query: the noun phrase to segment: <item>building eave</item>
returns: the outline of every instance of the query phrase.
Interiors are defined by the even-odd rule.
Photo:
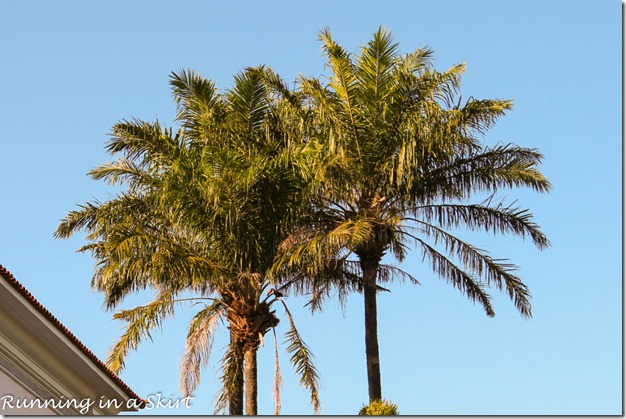
[[[75,376],[94,381],[99,386],[108,394],[115,394],[122,398],[133,401],[129,404],[140,408],[145,405],[145,401],[140,397],[112,371],[22,285],[6,268],[0,265],[0,299],[2,303],[3,315],[14,318],[16,322],[24,322],[23,328],[30,329],[24,332],[16,330],[6,332],[15,335],[29,332],[39,340],[43,349],[55,354],[56,359],[63,359]],[[119,410],[137,410],[126,406]],[[112,412],[104,410],[100,413],[108,414]],[[6,338],[4,344],[9,344]]]

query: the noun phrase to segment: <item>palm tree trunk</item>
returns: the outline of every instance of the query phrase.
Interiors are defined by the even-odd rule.
[[[379,262],[377,259],[362,258],[360,261],[363,274],[364,288],[365,324],[365,340],[367,367],[369,398],[371,402],[375,400],[382,400],[382,394],[380,368],[379,351],[377,331],[377,313],[376,278]]]
[[[235,386],[230,390],[229,407],[229,415],[243,416],[243,401],[244,385],[243,368],[244,362],[243,351],[238,340],[231,330],[230,343],[235,350],[235,357],[233,361],[237,363],[236,374],[233,380]]]
[[[246,401],[245,405],[246,415],[257,415],[257,349],[247,349],[244,356],[245,382],[245,393]]]

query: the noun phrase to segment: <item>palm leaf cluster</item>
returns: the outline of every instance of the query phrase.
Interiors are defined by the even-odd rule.
[[[488,288],[504,290],[523,317],[531,317],[530,292],[509,260],[496,258],[453,233],[459,229],[526,237],[541,250],[550,245],[528,210],[495,198],[500,190],[522,187],[546,193],[551,185],[538,169],[543,157],[538,150],[510,144],[485,145],[482,138],[513,105],[508,99],[461,99],[460,90],[465,64],[458,64],[442,72],[433,68],[433,50],[422,47],[404,55],[388,30],[380,28],[356,55],[344,50],[326,29],[319,33],[329,75],[323,78],[300,77],[292,90],[269,67],[248,68],[235,76],[233,87],[221,93],[212,82],[189,70],[172,74],[170,82],[177,110],[177,130],[138,120],[116,123],[106,149],[118,159],[91,171],[91,177],[124,186],[124,190],[108,202],[88,202],[62,220],[56,234],[60,238],[85,229],[89,243],[80,250],[92,252],[97,262],[92,286],[103,293],[107,308],[115,309],[128,294],[148,288],[155,292],[155,300],[144,306],[118,312],[115,317],[127,322],[127,328],[113,349],[108,363],[116,370],[123,368],[125,356],[189,298],[203,304],[190,323],[182,367],[181,388],[186,395],[194,392],[200,381],[200,370],[209,360],[211,344],[220,321],[227,323],[231,338],[222,361],[222,386],[216,408],[241,415],[245,388],[246,413],[256,414],[256,353],[266,334],[278,325],[277,301],[288,319],[287,348],[302,385],[309,389],[313,408],[318,412],[318,371],[281,295],[288,292],[309,295],[312,310],[321,310],[326,299],[337,297],[342,304],[354,292],[363,294],[365,317],[365,341],[370,403],[382,399],[377,329],[377,294],[393,281],[420,282],[409,273],[382,260],[388,254],[401,263],[413,249],[419,250],[432,271],[485,310],[488,316],[496,315]],[[277,364],[275,391],[277,413],[280,405],[280,371]]]
[[[323,144],[320,169],[311,198],[310,216],[282,243],[279,264],[284,270],[295,269],[294,279],[301,277],[299,290],[313,294],[316,308],[321,304],[317,299],[338,293],[340,297],[355,290],[364,293],[369,387],[371,401],[382,399],[376,326],[376,294],[387,281],[408,279],[418,283],[411,275],[381,262],[387,252],[399,261],[403,261],[411,248],[419,249],[434,272],[457,288],[471,300],[481,305],[489,317],[495,314],[487,288],[493,286],[507,293],[523,316],[531,316],[530,292],[515,273],[516,267],[506,260],[493,258],[486,252],[455,236],[451,231],[461,226],[473,230],[529,237],[540,250],[550,245],[528,211],[512,204],[494,203],[493,194],[504,188],[527,187],[539,192],[549,191],[550,184],[537,168],[543,157],[537,150],[510,144],[484,146],[482,137],[513,104],[507,100],[470,98],[464,102],[459,95],[465,64],[458,64],[441,73],[432,66],[432,50],[421,47],[409,54],[401,54],[389,31],[380,28],[356,56],[348,52],[332,38],[328,28],[319,34],[329,74],[325,79],[301,77],[299,83],[313,140]],[[333,271],[334,279],[324,281],[325,273]],[[470,202],[477,197],[483,202],[476,204]]]
[[[304,183],[299,168],[309,166],[295,162],[297,155],[307,155],[307,145],[299,145],[292,137],[297,138],[283,115],[291,105],[282,105],[273,92],[281,80],[269,70],[261,67],[247,69],[236,76],[234,88],[220,94],[212,83],[191,71],[171,75],[171,84],[178,111],[179,131],[138,120],[122,121],[113,127],[113,134],[105,148],[118,159],[89,172],[92,177],[123,186],[125,190],[106,202],[90,202],[69,213],[57,228],[56,237],[67,237],[79,230],[86,230],[89,243],[80,250],[92,252],[97,262],[92,286],[103,293],[107,308],[114,309],[131,293],[145,289],[154,289],[156,299],[147,305],[117,312],[114,317],[127,323],[126,329],[111,351],[107,364],[115,371],[120,371],[129,352],[161,326],[164,319],[173,315],[177,306],[189,301],[204,303],[190,323],[181,369],[181,389],[185,395],[193,393],[199,384],[201,368],[207,363],[215,331],[220,321],[227,323],[231,339],[223,360],[222,390],[217,401],[217,409],[243,415],[243,389],[245,381],[247,413],[256,414],[256,354],[265,334],[280,323],[273,305],[282,295],[269,288],[268,275],[279,242],[285,239],[288,222],[298,208]],[[303,375],[302,383],[309,389],[314,410],[319,410],[317,372],[312,362],[312,355],[298,333],[289,314],[288,350],[298,373]],[[243,375],[248,366],[254,370],[244,381]]]

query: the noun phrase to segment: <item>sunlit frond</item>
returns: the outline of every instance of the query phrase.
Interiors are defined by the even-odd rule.
[[[206,113],[210,112],[211,108],[218,102],[219,98],[215,83],[203,77],[191,69],[185,70],[184,69],[170,74],[170,85],[172,90],[172,94],[178,110],[176,119],[184,123],[195,121],[202,118]]]
[[[120,160],[96,167],[87,174],[95,180],[105,180],[108,184],[113,186],[127,182],[130,190],[136,193],[145,191],[150,188],[158,187],[159,183],[159,179],[153,176],[153,173],[151,173],[135,163],[126,159],[118,159]]]
[[[127,160],[135,160],[140,164],[154,168],[165,169],[170,166],[178,155],[182,140],[179,134],[174,132],[172,128],[167,129],[161,126],[160,122],[147,122],[137,119],[120,121],[113,126],[111,137],[105,144],[106,151],[112,154],[122,153]]]
[[[383,113],[387,98],[392,94],[395,86],[395,82],[393,75],[396,64],[398,44],[394,42],[393,37],[389,31],[381,28],[373,35],[372,40],[362,47],[361,52],[356,59],[356,71],[358,75],[360,88],[359,90],[360,102],[362,102],[373,121],[373,126],[377,126],[377,120],[384,117]]]
[[[268,109],[268,93],[264,78],[264,73],[262,68],[252,68],[250,67],[235,75],[235,86],[226,93],[228,104],[231,111],[230,118],[231,123],[239,126],[239,131],[244,133],[248,136],[247,141],[253,140],[253,134],[260,129],[261,125],[265,119]]]

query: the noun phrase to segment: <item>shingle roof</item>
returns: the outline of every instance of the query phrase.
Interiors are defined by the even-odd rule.
[[[0,264],[0,277],[4,278],[30,305],[40,313],[57,329],[64,335],[83,353],[105,374],[113,380],[131,399],[135,399],[141,402],[136,403],[142,407],[145,405],[145,401],[140,397],[125,383],[113,372],[92,352],[52,314],[4,267]]]

